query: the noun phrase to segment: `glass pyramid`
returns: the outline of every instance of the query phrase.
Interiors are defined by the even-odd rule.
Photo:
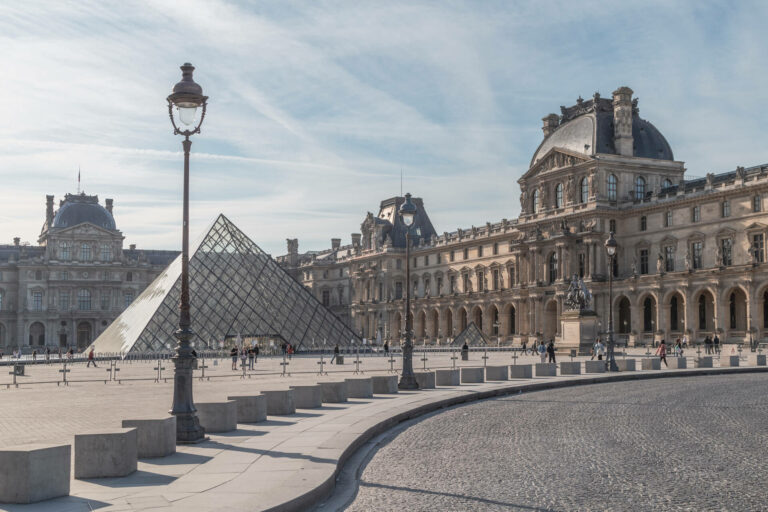
[[[476,325],[474,322],[470,322],[465,329],[458,334],[451,344],[451,346],[463,346],[465,342],[469,347],[474,346],[487,345],[488,341],[480,329]]]
[[[360,342],[359,338],[335,315],[222,214],[218,217],[200,240],[190,248],[190,291],[192,326],[195,336],[192,340],[197,348],[218,348],[218,343],[228,338],[252,338],[257,337],[283,340],[298,348],[314,339],[325,340],[330,344],[346,345]],[[180,255],[144,291],[91,345],[96,352],[148,352],[167,351],[177,343],[172,333],[177,329],[179,316],[181,260]]]

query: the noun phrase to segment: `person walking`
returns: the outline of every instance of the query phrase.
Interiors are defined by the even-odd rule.
[[[257,344],[253,346],[254,354],[254,364],[257,364],[258,362],[258,358],[260,351],[259,345]]]
[[[32,358],[33,362],[36,361],[37,351],[35,348],[32,352]]]
[[[546,362],[546,358],[547,354],[546,348],[543,342],[539,342],[537,350],[542,364]]]
[[[248,350],[248,364],[249,370],[253,370],[254,368],[254,359],[255,355],[253,346],[250,346]]]
[[[525,355],[527,352],[527,340],[523,340],[521,343],[521,347],[522,355]]]
[[[687,334],[684,333],[681,342],[682,340],[682,346],[683,348],[687,348],[688,344],[688,339]]]
[[[236,347],[232,347],[230,351],[230,355],[232,362],[231,369],[235,371],[237,370],[237,364],[238,350]]]
[[[720,340],[717,334],[715,334],[713,341],[714,353],[716,354],[720,354]]]
[[[712,342],[709,336],[710,335],[707,335],[704,340],[705,348],[705,354],[710,355],[712,352]]]
[[[384,345],[383,346],[384,351],[385,355],[385,356],[389,356],[389,347],[388,342],[385,341]]]
[[[681,357],[683,353],[682,346],[680,340],[678,339],[675,344],[674,349],[676,358],[677,357]]]
[[[660,356],[660,361],[664,362],[664,366],[668,367],[666,356],[667,348],[664,340],[662,339],[660,344],[656,352],[656,354]]]
[[[555,356],[555,351],[554,344],[553,340],[551,340],[546,349],[546,351],[549,357],[549,363],[556,363]]]
[[[597,356],[598,360],[603,360],[603,359],[605,352],[605,346],[600,339],[601,338],[598,338],[594,346],[593,351],[594,349],[594,354]]]
[[[292,360],[292,356],[294,353],[294,349],[292,345],[292,344],[289,343],[287,346],[287,353],[289,361],[291,358]]]
[[[46,347],[45,358],[46,363],[49,363],[50,361],[50,348],[48,347]]]
[[[97,367],[96,362],[95,364],[94,350],[95,349],[91,348],[88,354],[88,360],[87,367],[90,367],[92,363],[94,367]]]
[[[334,354],[329,364],[333,364],[340,352],[339,346],[337,343],[334,348]]]
[[[246,364],[247,356],[248,356],[247,351],[245,347],[242,347],[240,351],[241,368],[246,368]]]

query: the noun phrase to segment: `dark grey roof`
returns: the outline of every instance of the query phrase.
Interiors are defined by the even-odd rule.
[[[20,246],[12,245],[0,245],[0,262],[9,262],[12,256],[14,260],[18,261],[21,258],[22,250],[26,257],[34,257],[43,256],[45,252],[45,247],[39,246],[24,245]]]
[[[142,254],[146,259],[146,261],[152,265],[162,265],[166,266],[172,262],[180,253],[180,251],[154,250],[124,250],[123,252],[127,255]]]
[[[420,198],[413,197],[412,202],[417,207],[417,211],[411,231],[411,240],[412,246],[417,246],[423,241],[428,241],[436,232],[424,208],[423,200]],[[391,238],[393,247],[406,248],[405,240],[406,228],[399,214],[394,214],[394,224],[387,220],[374,217],[376,223],[384,224],[383,235],[387,235]],[[381,209],[390,206],[394,203],[395,209],[397,212],[405,200],[405,197],[395,197],[381,201]]]
[[[53,227],[58,228],[69,228],[84,223],[90,223],[102,228],[110,230],[117,230],[113,216],[103,207],[98,202],[98,196],[88,196],[83,193],[79,195],[67,194],[59,209],[56,213],[54,218]]]

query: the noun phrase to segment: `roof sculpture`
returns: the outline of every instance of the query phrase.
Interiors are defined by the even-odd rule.
[[[200,240],[190,248],[190,288],[193,337],[196,347],[203,347],[232,336],[281,338],[299,348],[307,339],[327,339],[329,343],[344,345],[359,341],[358,337],[308,290],[292,277],[222,214],[218,217]],[[176,344],[172,334],[178,327],[178,307],[180,295],[181,256],[178,256],[144,291],[91,345],[97,352],[142,352],[163,351]]]
[[[488,340],[474,322],[470,322],[465,329],[461,331],[451,343],[452,346],[463,346],[465,342],[469,346],[488,345]]]

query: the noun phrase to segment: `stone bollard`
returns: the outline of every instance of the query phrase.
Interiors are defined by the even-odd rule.
[[[556,377],[556,363],[535,363],[535,375],[538,377]]]
[[[344,356],[342,355],[337,355],[335,359],[335,364],[338,365],[343,365],[344,363]]]
[[[345,379],[348,389],[348,398],[373,398],[373,385],[372,380],[369,376],[368,378],[349,378]]]
[[[485,378],[484,373],[484,368],[480,367],[465,367],[461,369],[461,383],[480,383],[484,382]]]
[[[68,495],[70,491],[71,461],[71,445],[28,444],[30,445],[11,446],[0,448],[0,503],[28,504]]]
[[[435,378],[437,386],[456,386],[460,385],[460,369],[439,369],[435,371]]]
[[[668,366],[671,369],[687,369],[687,357],[670,357],[672,358],[667,358]]]
[[[461,357],[462,361],[468,361],[469,359],[468,355],[469,355],[468,351],[461,350]]]
[[[636,359],[615,359],[619,371],[636,371]]]
[[[323,395],[322,386],[318,384],[314,385],[293,385],[289,388],[293,390],[293,401],[296,409],[312,409],[322,407]]]
[[[237,413],[237,402],[233,400],[218,402],[210,402],[196,403],[197,414],[200,424],[206,432],[215,433],[220,433],[233,431],[237,429],[237,424],[238,420]]]
[[[529,379],[533,377],[532,372],[532,366],[529,364],[524,364],[520,365],[512,365],[509,367],[510,371],[510,379]]]
[[[267,398],[263,395],[259,394],[257,395],[242,395],[228,396],[226,400],[234,400],[237,404],[237,421],[240,423],[258,423],[266,420],[267,414]]]
[[[505,381],[509,379],[509,375],[508,366],[487,366],[486,369],[485,377],[487,381]]]
[[[648,358],[643,358],[641,361],[641,366],[642,370],[661,370],[661,363],[660,359],[653,357]]]
[[[267,409],[267,415],[290,415],[295,414],[296,410],[294,399],[294,391],[291,389],[282,389],[280,390],[262,390],[261,393],[266,397]]]
[[[766,366],[766,355],[762,354],[750,353],[747,357],[747,364],[750,366]]]
[[[434,389],[436,386],[435,371],[429,371],[425,372],[423,371],[421,372],[414,372],[414,375],[419,386],[419,389]]]
[[[585,364],[585,373],[606,373],[606,360],[588,360],[584,362]]]
[[[383,376],[371,376],[374,394],[394,394],[398,393],[398,380],[396,375],[387,375]]]
[[[577,361],[573,361],[571,362],[560,362],[560,375],[581,375],[581,363]]]
[[[720,355],[720,367],[739,367],[739,355],[728,355],[730,356]]]
[[[332,381],[328,382],[320,382],[322,389],[322,401],[325,403],[340,403],[347,402],[348,396],[348,387],[346,381]]]
[[[694,360],[694,368],[713,368],[713,358],[710,356],[702,356]]]
[[[74,475],[76,479],[87,478],[116,477],[126,476],[136,471],[138,454],[136,428],[122,428],[119,429],[89,432],[84,434],[75,434],[74,439]]]
[[[130,419],[122,421],[122,428],[135,428],[137,431],[137,454],[139,458],[149,458],[162,457],[176,453],[176,416],[168,416],[163,418],[141,419]]]

